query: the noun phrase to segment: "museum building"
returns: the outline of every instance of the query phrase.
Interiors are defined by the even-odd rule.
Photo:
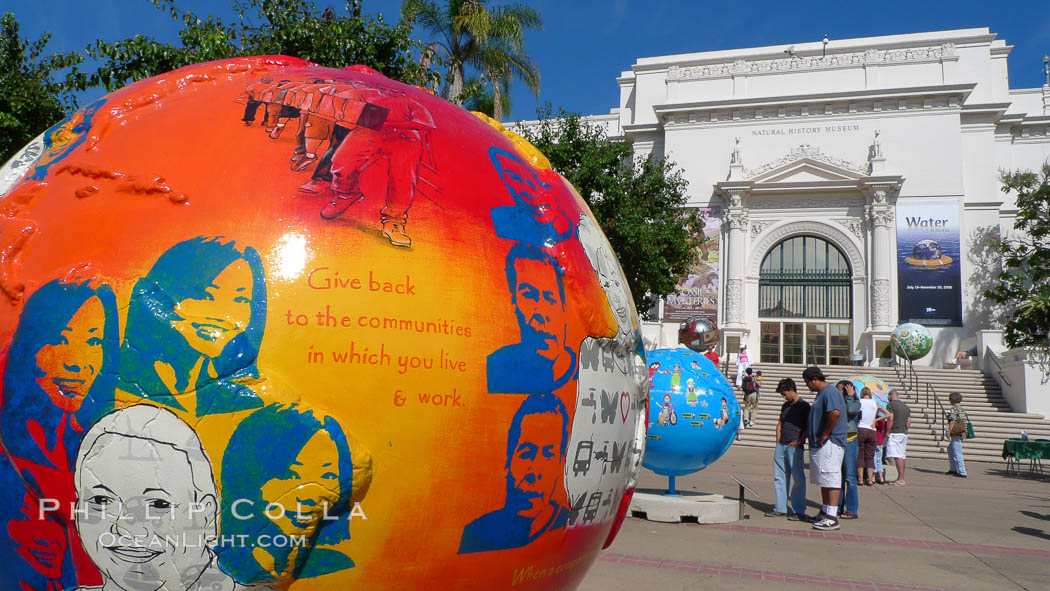
[[[987,240],[1011,229],[1016,211],[1012,196],[1001,191],[1000,170],[1039,169],[1050,156],[1050,72],[1043,88],[1010,89],[1006,63],[1012,47],[985,28],[979,28],[641,58],[619,77],[619,108],[587,119],[632,142],[636,155],[668,156],[684,171],[692,206],[705,209],[707,243],[692,274],[649,315],[642,334],[662,347],[677,344],[680,322],[694,314],[706,314],[723,330],[721,351],[734,352],[747,343],[753,362],[825,364],[888,363],[890,332],[902,321],[927,325],[934,336],[934,352],[921,362],[939,366],[973,343],[978,331],[992,328],[992,308],[980,293],[994,282],[997,269]]]

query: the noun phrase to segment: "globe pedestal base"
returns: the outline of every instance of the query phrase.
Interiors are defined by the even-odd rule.
[[[736,500],[728,499],[722,495],[702,493],[690,491],[676,491],[675,496],[668,496],[664,490],[650,489],[637,489],[631,503],[631,516],[644,518],[650,521],[665,522],[694,522],[703,524],[736,522],[739,517],[738,504]]]

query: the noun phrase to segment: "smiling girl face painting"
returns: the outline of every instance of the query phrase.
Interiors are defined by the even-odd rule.
[[[102,302],[95,295],[85,301],[51,342],[44,344],[35,355],[36,366],[41,372],[36,381],[55,406],[66,412],[76,412],[81,406],[104,363],[103,344],[106,316]]]
[[[71,463],[60,459],[61,453],[50,457],[27,433],[31,424],[40,426],[45,438],[43,444],[50,451],[61,438],[67,457],[71,459],[85,427],[113,407],[118,337],[115,295],[109,287],[89,280],[67,280],[57,279],[44,284],[27,299],[5,361],[2,404],[0,408],[0,427],[4,434],[4,443],[13,457],[47,466]]]
[[[146,276],[136,282],[129,306],[127,328],[121,351],[120,390],[184,411],[192,399],[197,416],[262,407],[262,401],[248,388],[236,382],[242,378],[257,377],[256,360],[264,331],[267,300],[264,270],[258,252],[252,247],[240,247],[233,241],[221,238],[196,237],[176,244],[161,255]]]
[[[201,298],[190,297],[176,303],[173,313],[176,318],[170,321],[171,326],[184,337],[189,346],[209,358],[218,358],[228,343],[245,331],[251,319],[252,309],[252,271],[247,262],[242,259],[230,264],[206,286]]]
[[[353,567],[353,561],[338,550],[317,547],[337,544],[350,538],[349,525],[350,499],[354,493],[355,474],[370,473],[370,460],[364,457],[353,460],[346,434],[334,419],[294,405],[270,404],[248,415],[232,434],[222,460],[222,492],[220,520],[222,534],[229,539],[242,535],[248,542],[233,544],[223,543],[217,549],[220,563],[240,583],[263,583],[320,576]],[[280,540],[302,538],[308,540],[303,547],[260,545],[261,535]],[[367,486],[359,476],[358,481],[362,489]]]

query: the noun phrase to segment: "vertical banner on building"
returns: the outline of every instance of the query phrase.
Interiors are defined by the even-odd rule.
[[[899,201],[896,205],[899,321],[931,326],[962,326],[960,235],[958,201],[954,200]]]
[[[712,322],[717,322],[719,279],[719,251],[721,216],[721,208],[700,208],[705,216],[704,236],[705,240],[698,250],[696,260],[690,272],[678,285],[676,291],[665,298],[663,320],[667,322],[680,322],[693,315],[700,314],[707,315]]]

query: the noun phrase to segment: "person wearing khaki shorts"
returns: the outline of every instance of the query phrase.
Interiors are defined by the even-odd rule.
[[[831,531],[839,529],[838,513],[840,496],[842,462],[845,451],[847,428],[846,407],[844,398],[835,386],[828,383],[826,378],[818,367],[812,366],[805,369],[802,377],[808,388],[818,394],[811,406],[807,430],[810,438],[810,481],[821,488],[822,510],[816,517],[810,519],[813,528],[822,531]]]
[[[830,441],[819,448],[812,449],[810,453],[810,482],[822,488],[837,488],[841,487],[842,469],[842,462],[844,455],[844,448]]]

